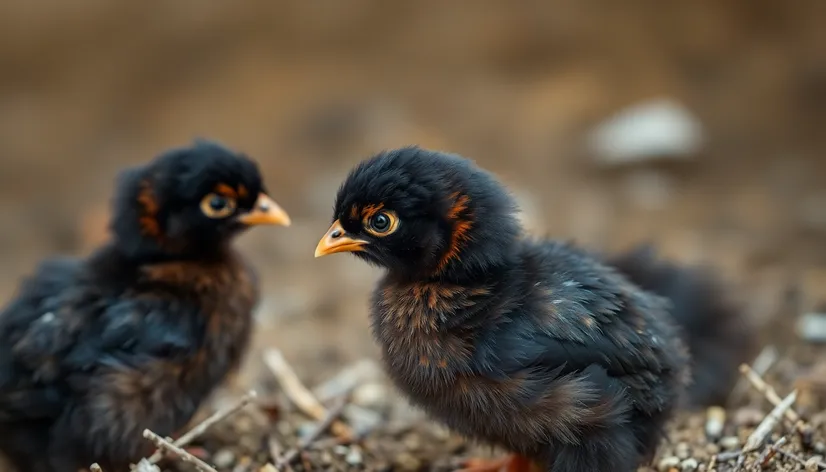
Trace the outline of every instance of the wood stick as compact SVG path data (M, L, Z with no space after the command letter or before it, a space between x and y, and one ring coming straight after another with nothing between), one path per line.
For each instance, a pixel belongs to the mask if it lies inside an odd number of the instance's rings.
M767 400L775 406L779 405L782 401L781 397L776 392L773 387L766 383L751 367L746 364L742 364L740 367L740 371L750 382L754 388L765 396ZM794 424L800 420L800 416L792 409L788 409L784 414L786 418Z
M775 443L766 448L755 463L754 470L765 469L773 458L777 455L779 448L784 445L788 440L787 436L783 436Z
M238 411L257 397L256 391L250 390L234 404L214 413L172 443L175 446L181 448L189 444L198 437L215 424ZM159 449L147 460L151 463L154 464L161 460L163 456L163 452Z
M804 459L797 455L790 452L785 451L779 448L777 451L778 454L783 456L796 462L805 467L809 464L812 459ZM826 470L826 463L819 461L813 461L814 465L819 469Z
M797 391L795 390L785 398L769 413L748 438L743 448L743 452L752 452L758 449L765 441L777 425L782 419L786 411L788 411L797 398Z
M767 384L757 373L746 364L740 365L740 371L749 381L756 390L764 395L769 402L775 406L780 404L782 400L771 385ZM796 431L801 437L804 447L809 447L812 441L813 434L813 430L800 416L793 408L789 408L784 413L785 418L791 422Z
M759 376L763 376L776 363L779 356L777 348L771 345L763 348L756 358L751 363L750 369ZM749 380L740 377L729 395L729 406L737 402L744 396L749 386Z
M184 461L193 464L200 472L217 472L213 467L179 447L154 433L148 429L143 430L143 436L154 443L159 448L167 451L175 455Z
M276 462L276 467L281 470L288 466L299 457L300 453L305 450L315 441L328 429L333 425L344 409L346 402L346 397L342 397L333 408L328 411L327 415L310 435L303 440L299 441L297 447L292 449Z
M275 349L269 349L264 354L264 361L276 378L284 392L299 409L309 416L318 421L324 421L329 415L327 409L322 405L302 382L279 350ZM336 420L330 427L331 431L338 437L347 438L353 437L352 430L343 422Z

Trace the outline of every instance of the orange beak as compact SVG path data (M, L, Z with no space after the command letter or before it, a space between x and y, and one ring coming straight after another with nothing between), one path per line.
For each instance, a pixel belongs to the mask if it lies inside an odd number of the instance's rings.
M290 218L286 212L273 200L267 194L260 193L256 201L255 205L251 211L238 217L238 221L247 225L273 225L290 226L291 222Z
M355 239L347 235L340 222L337 219L328 230L324 236L319 242L315 250L315 258L335 253L344 252L353 252L364 251L363 246L368 245L367 241Z

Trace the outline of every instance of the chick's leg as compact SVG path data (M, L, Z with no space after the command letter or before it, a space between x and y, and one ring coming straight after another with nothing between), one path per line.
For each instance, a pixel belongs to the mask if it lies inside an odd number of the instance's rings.
M505 456L491 459L470 459L464 462L463 467L456 472L537 472L540 470L537 465L523 456L515 454Z

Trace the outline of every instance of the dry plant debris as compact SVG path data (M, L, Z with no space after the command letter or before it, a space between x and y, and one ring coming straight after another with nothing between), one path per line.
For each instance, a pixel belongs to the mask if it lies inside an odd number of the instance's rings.
M133 472L162 472L155 464L168 454L167 470L210 472L404 471L423 470L446 472L455 470L463 457L500 454L488 447L472 444L448 432L411 408L398 394L388 400L393 406L381 414L382 420L367 435L353 436L348 434L355 429L347 413L350 408L368 408L347 390L322 402L300 381L296 371L279 351L271 350L265 353L265 365L274 376L283 399L296 408L276 408L267 414L253 392L213 414L175 441L146 431L145 436L160 448L157 452L134 467ZM775 378L768 370L777 364L778 354L758 369L743 364L741 371L747 390L738 394L744 398L738 405L712 406L704 411L681 412L669 426L668 436L652 465L639 468L640 472L824 471L826 413L804 418L795 407L797 389L782 397L773 385L792 385ZM183 447L196 443L204 454L194 454Z

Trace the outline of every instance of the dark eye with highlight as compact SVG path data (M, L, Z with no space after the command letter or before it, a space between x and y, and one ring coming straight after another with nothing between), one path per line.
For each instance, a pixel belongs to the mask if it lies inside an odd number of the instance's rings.
M233 214L236 208L236 203L235 199L214 193L210 193L202 199L200 207L202 212L209 218L224 218Z
M399 220L395 213L388 211L380 211L368 218L366 222L366 230L370 233L377 236L385 236L391 234L398 228Z

